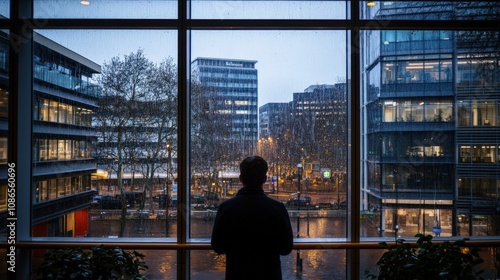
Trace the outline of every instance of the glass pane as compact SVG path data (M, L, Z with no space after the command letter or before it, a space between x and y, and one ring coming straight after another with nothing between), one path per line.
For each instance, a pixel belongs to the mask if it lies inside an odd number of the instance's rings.
M141 270L140 272L144 279L152 279L173 280L177 279L176 258L176 251L170 250L155 250L133 249L122 249L126 252L131 253L135 251L145 256L141 260L149 267L145 270ZM38 268L45 260L44 255L50 251L50 249L34 249L32 252L32 269L33 279L42 279L42 274L38 274ZM71 271L74 273L73 277L85 277L85 269L77 270ZM60 257L55 265L58 269L62 269L63 263ZM109 257L109 255L103 256L101 255L97 260L102 260L104 258ZM0 271L6 272L6 269L0 267ZM84 261L80 262L81 267L85 267L83 263ZM6 261L2 264L4 267L8 260L2 259ZM106 273L109 273L109 267L106 267ZM5 252L7 251L2 249L0 252ZM75 265L75 259L71 265ZM6 256L6 252L2 256L2 257ZM54 267L54 263L50 268ZM86 250L88 253L90 250Z
M8 18L9 18L10 12L10 0L0 0L0 16L2 16Z
M497 1L362 1L360 6L361 18L366 19L381 19L388 20L392 19L405 20L493 20L498 20L500 15L499 13L500 5Z
M346 279L346 268L345 264L346 250L300 250L300 253L295 250L291 254L281 257L281 266L283 279L295 280L304 279L332 279L337 280ZM191 272L190 279L204 280L219 279L223 279L225 274L225 255L218 255L211 251L199 251L195 250L191 252Z
M217 207L220 203L235 196L242 186L239 180L239 164L244 157L257 154L265 158L269 166L268 179L263 188L268 196L285 204L289 212L295 237L306 238L346 238L347 180L346 171L347 153L346 52L345 45L346 31L192 31L192 41L191 142L191 238L210 238ZM303 165L303 169L296 168L299 163Z
M139 19L170 19L177 18L177 1L165 0L113 0L109 1L95 0L75 0L71 1L63 0L34 0L34 18L101 18L128 19L132 18Z
M346 1L295 1L285 0L263 1L257 0L251 1L247 0L243 1L232 1L218 0L213 1L201 0L195 0L191 2L191 17L194 19L347 19L347 14Z
M360 276L363 277L359 279L365 279L364 277L367 272L371 273L375 275L378 275L378 269L376 265L376 264L380 258L386 251L387 250L375 249L363 249L365 250L360 250L359 257L360 255L359 267L360 265Z
M105 237L176 237L176 206L175 202L176 184L177 97L176 32L171 31L85 30L39 30L35 37L34 56L34 127L35 135L33 180L34 236Z
M8 31L0 29L0 165L5 171L0 177L0 224L3 228L7 228L7 217L8 209L14 210L15 206L11 202L9 205L8 186L8 172L7 157L8 147L7 143L8 137L8 105L9 83L9 40ZM0 235L0 240L7 241L8 231L3 231Z
M177 279L177 252L172 250L136 250L145 255L144 262L147 264L148 268L142 275L147 279L152 279L173 280Z
M385 31L364 31L366 36L364 58L366 66L363 70L367 78L363 87L361 108L365 123L362 150L362 217L377 228L379 237L412 237L417 233L430 234L434 236L483 236L498 235L498 215L496 206L500 200L498 191L500 182L497 157L500 140L498 136L498 108L500 76L500 32L470 31L445 31L415 30L409 31L389 30ZM365 237L373 237L372 233L361 233Z

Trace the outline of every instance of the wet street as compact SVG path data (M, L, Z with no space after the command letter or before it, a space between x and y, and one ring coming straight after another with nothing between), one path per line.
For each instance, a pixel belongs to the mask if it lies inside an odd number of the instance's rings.
M284 279L345 279L346 255L346 250L300 250L300 256L303 268L302 272L297 272L296 266L297 260L297 250L293 250L290 255L282 257L282 267ZM308 218L307 211L300 212L300 238L344 238L346 234L345 211L332 210L327 212L310 211ZM191 279L207 280L212 279L223 279L225 268L225 259L209 250L191 251ZM149 268L144 274L149 279L176 279L176 251L152 250L147 251L139 250L146 255L145 260ZM125 236L130 237L164 237L167 226L164 217L165 213L157 213L157 216L146 218L134 218L127 220ZM117 236L119 222L113 214L93 211L91 217L89 237L96 237ZM199 211L193 211L191 219L191 238L206 238L207 243L210 237L213 223L212 219L215 212ZM374 262L382 252L374 250L367 250L361 254L361 266L371 269ZM377 230L368 219L363 219L362 226L362 236L377 236ZM176 229L175 212L171 211L168 226L169 237L175 237ZM296 237L297 223L297 212L290 211L291 215L292 228Z

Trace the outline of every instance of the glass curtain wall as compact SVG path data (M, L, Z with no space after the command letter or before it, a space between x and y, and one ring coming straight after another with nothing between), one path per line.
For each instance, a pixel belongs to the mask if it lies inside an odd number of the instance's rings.
M281 259L284 279L359 279L363 268L373 269L381 250L340 249L327 249L338 245L390 241L400 237L411 239L417 232L442 237L498 237L498 208L500 181L499 31L491 22L498 22L500 7L496 2L318 1L22 1L0 1L0 35L0 126L0 164L5 174L0 173L0 222L7 224L7 163L10 157L26 168L18 170L25 181L17 186L18 216L31 221L21 226L16 237L20 242L134 243L137 250L145 254L149 269L143 274L149 279L220 279L225 273L225 259L209 249L214 216L220 203L235 196L241 187L238 165L245 156L259 154L269 162L268 180L263 188L267 195L285 204L291 218L296 250ZM12 91L23 97L8 109L30 121L19 123L19 132L7 130L7 98ZM22 249L19 261L33 266L32 275L46 250ZM21 52L16 52L8 34L21 31ZM479 25L465 29L460 22L481 21ZM9 54L14 54L16 69L9 70ZM495 273L494 260L484 265L488 272ZM18 26L10 23L23 17L28 24ZM8 139L17 139L12 150L7 148ZM5 230L0 233L5 244L9 233ZM497 259L492 248L490 259ZM157 250L147 249L153 243Z
M239 180L239 164L245 157L256 154L263 156L269 163L269 178L263 187L266 194L288 206L295 237L345 241L347 224L346 207L338 206L347 200L345 183L347 146L346 59L345 49L346 31L195 31L191 32L191 112L192 116L191 139L190 237L207 242L210 238L218 204L235 196L242 186ZM208 268L215 266L222 260L212 252L199 252L191 256L194 278ZM304 259L307 264L340 257L341 251L306 252ZM266 122L258 117L269 104L287 108L280 111L268 111L268 117L279 122L268 123L266 136L259 132L259 122ZM295 269L295 256L289 255L283 261L284 272L291 275ZM304 273L315 274L314 266L304 265ZM297 164L303 164L304 170L297 170ZM306 52L311 53L307 57L302 55ZM304 172L299 179L299 172Z

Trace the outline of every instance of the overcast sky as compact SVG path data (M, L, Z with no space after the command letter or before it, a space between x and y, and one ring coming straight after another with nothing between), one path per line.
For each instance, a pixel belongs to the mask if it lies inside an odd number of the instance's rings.
M259 106L271 102L291 102L293 92L301 92L310 85L321 84L333 84L346 79L346 31L192 31L191 58L204 57L256 60L258 73ZM177 31L161 30L53 30L38 29L39 33L101 65L115 56L122 56L142 48L146 56L154 62L158 63L168 56L177 61ZM71 8L58 6L59 1L50 1L46 2L39 0L40 3L50 3L35 10L42 16L50 17L54 16L63 17L65 12L71 12ZM126 1L126 3L147 3L152 5L147 10L153 15L169 9L159 4L176 3L172 1ZM213 8L222 16L231 17L231 12L236 9L234 4L218 4L212 1ZM254 4L245 8L245 15L254 13ZM72 3L74 9L86 9L80 5L75 5L76 0L67 1L63 3ZM299 5L308 12L315 7L310 5ZM274 5L282 5L284 1L279 1L271 5L268 10L276 9ZM109 7L101 6L98 11L109 11ZM95 0L90 6L95 10L97 6ZM65 15L70 18L75 13ZM104 3L117 1L108 1L100 0ZM311 1L319 3L323 1Z

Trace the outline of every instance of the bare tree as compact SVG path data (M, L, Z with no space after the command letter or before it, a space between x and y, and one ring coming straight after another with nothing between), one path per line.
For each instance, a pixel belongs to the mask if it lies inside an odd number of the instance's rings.
M151 183L163 160L166 156L166 143L174 143L176 139L177 123L176 119L177 89L177 74L172 59L167 59L158 66L148 60L140 48L137 52L126 55L122 58L115 57L108 63L104 63L100 80L103 93L99 101L99 107L94 116L98 134L98 145L97 152L98 162L105 162L114 168L117 174L117 185L120 192L121 206L121 212L119 236L123 236L126 220L127 204L125 199L123 179L124 169L142 172L144 180L143 193L152 195ZM144 208L144 201L140 204Z
M223 112L232 112L231 108L227 108L220 96L217 93L215 89L205 86L198 82L196 78L196 73L193 73L191 85L191 133L192 137L191 152L191 162L194 173L199 174L207 178L203 180L207 189L208 198L212 199L219 190L218 181L218 172L223 168L222 164L237 160L233 154L237 148L231 135L232 127L231 115Z

